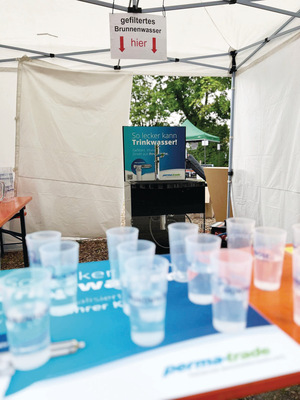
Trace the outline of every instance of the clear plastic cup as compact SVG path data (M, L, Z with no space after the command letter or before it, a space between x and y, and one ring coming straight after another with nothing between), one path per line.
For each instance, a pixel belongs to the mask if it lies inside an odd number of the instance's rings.
M281 228L269 227L260 227L255 228L253 245L254 249L254 285L258 288L262 290L272 291L280 289L284 254L287 232Z
M109 260L110 265L111 277L113 287L117 289L121 289L120 276L119 264L117 248L118 245L123 242L133 241L137 241L139 232L138 228L134 227L129 227L119 227L111 228L106 231Z
M77 274L79 259L79 242L66 240L64 241L55 242L39 247L40 255L42 266L50 270L51 274L51 303L50 314L54 316L61 316L71 314L76 311L77 303Z
M293 247L296 248L300 247L300 223L299 223L292 225L293 237Z
M234 217L236 218L229 218L226 220L227 242L227 248L236 248L244 250L251 252L252 247L253 233L255 225L255 220L248 218Z
M154 243L150 241L146 240L138 240L131 242L125 242L118 245L117 248L119 264L120 274L120 279L122 292L122 296L123 310L126 315L130 315L130 309L128 300L127 279L126 275L125 262L131 258L137 255L141 255L149 257L149 258L154 257L156 247Z
M172 276L175 281L180 282L188 282L188 261L186 255L185 237L193 235L195 237L198 233L199 228L197 224L182 222L176 222L168 225L168 234L169 240L171 261L172 271Z
M294 322L298 325L300 326L300 247L293 249L293 314Z
M158 345L164 340L165 334L166 299L168 282L167 278L169 263L166 258L158 255L152 256L146 256L138 255L129 259L125 264L128 286L128 294L130 309L130 316L131 338L134 343L143 347L150 347Z
M188 264L188 298L192 303L203 305L212 303L212 276L215 266L216 258L221 246L221 238L218 236L210 234L198 233L200 234L189 236L185 239Z
M45 269L32 267L11 272L1 280L1 284L3 296L3 306L6 319L7 337L14 367L19 370L29 370L37 368L46 363L50 357L50 320L49 316L50 300L50 286L51 272Z
M246 328L249 296L249 289L251 281L252 261L252 255L240 249L220 249L219 253L217 257L216 268L214 272L212 281L213 301L213 325L215 329L221 332L228 333L241 331Z
M47 244L50 242L59 242L61 239L61 232L48 230L43 231L39 231L31 233L26 235L26 242L28 251L29 261L30 267L42 267L40 257L39 248L43 245Z

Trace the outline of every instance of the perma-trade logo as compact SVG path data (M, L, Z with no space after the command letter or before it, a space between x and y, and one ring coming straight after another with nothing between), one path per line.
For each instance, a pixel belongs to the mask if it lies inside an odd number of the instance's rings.
M208 358L199 360L191 361L186 363L175 365L170 365L166 367L162 376L166 377L171 374L181 372L190 372L198 370L200 368L219 365L227 363L231 363L241 361L245 361L252 360L258 357L265 356L270 354L270 349L266 348L257 348L253 350L235 353L229 353L224 356L217 356L213 358Z

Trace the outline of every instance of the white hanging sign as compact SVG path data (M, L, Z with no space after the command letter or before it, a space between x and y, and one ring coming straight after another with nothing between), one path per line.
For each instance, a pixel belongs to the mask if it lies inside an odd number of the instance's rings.
M208 146L208 144L209 144L207 140L203 140L202 142L202 146Z
M110 15L110 32L111 54L111 59L145 59L166 60L166 19L162 16L158 16L149 14L133 13L115 13Z

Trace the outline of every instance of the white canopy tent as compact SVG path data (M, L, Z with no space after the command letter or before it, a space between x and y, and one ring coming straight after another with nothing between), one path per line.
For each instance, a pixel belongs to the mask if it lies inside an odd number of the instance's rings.
M17 160L18 195L34 194L35 202L29 207L28 224L29 230L60 226L65 235L72 236L95 236L98 224L100 236L108 226L116 224L120 213L122 170L120 166L122 141L121 128L128 117L130 90L129 77L134 74L201 76L232 76L232 111L230 145L229 185L235 215L255 218L257 224L280 226L290 231L291 223L300 222L300 169L298 161L300 152L298 110L300 87L299 65L300 1L261 0L213 1L170 0L132 1L118 0L107 2L95 0L22 0L0 0L0 82L1 86L0 103L1 131L0 166L14 166ZM101 148L97 156L100 161L104 153L117 161L111 164L110 173L113 178L112 190L108 190L108 172L99 160L99 176L91 175L79 178L71 167L74 161L65 161L65 173L57 177L43 175L43 193L53 193L52 181L57 180L65 198L63 215L57 216L57 198L53 197L46 203L41 196L41 187L37 183L39 176L46 168L42 168L50 138L54 132L58 145L67 131L69 141L73 140L72 133L68 131L66 123L71 117L71 113L62 121L62 117L56 118L56 112L71 109L70 98L78 96L76 104L72 104L74 115L82 105L80 99L88 93L93 93L86 113L80 112L72 126L76 131L76 153L80 148L89 147L91 159L95 156L95 147ZM165 15L167 27L167 60L116 60L110 58L109 13L128 12L128 6L140 7L142 13ZM47 135L46 144L39 146L40 163L35 163L35 176L32 169L33 152L28 150L32 141L33 125L43 103L44 107L43 121L55 123L35 127L35 146L40 137ZM101 92L101 79L111 88L110 99L118 98L117 104L111 103L108 115L92 91ZM97 194L78 195L81 199L75 214L69 211L74 204L72 192L67 192L72 184L79 185L76 190L82 192L82 187L97 187ZM89 124L89 118L95 103L93 117L101 115L93 127L95 133L80 141L80 124L83 136ZM59 95L64 78L76 92L67 94L68 102ZM84 203L88 212L84 213L86 228L79 232L83 219L79 214ZM25 55L31 59L19 62L19 78L17 91L17 74L18 60ZM103 217L110 214L115 204L117 212L112 219ZM115 122L110 134L110 127L103 123L108 120ZM61 171L62 157L57 165L52 156L52 161ZM88 230L89 221L93 221L94 229ZM95 209L102 206L101 214L95 213ZM40 219L47 209L47 220ZM87 161L84 171L91 170ZM17 115L17 137L15 126L15 115ZM15 136L18 152L15 158ZM86 80L91 84L86 92ZM122 84L115 83L123 76ZM96 201L91 203L91 196L95 196ZM48 63L35 62L36 58ZM122 87L121 94L115 92ZM78 74L74 82L75 70ZM34 96L43 93L35 100ZM16 113L16 95L18 99ZM66 87L61 90L66 94Z

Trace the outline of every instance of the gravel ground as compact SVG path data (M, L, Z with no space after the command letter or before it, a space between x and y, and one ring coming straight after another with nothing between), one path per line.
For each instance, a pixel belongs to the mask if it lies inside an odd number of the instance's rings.
M108 259L107 245L105 238L97 238L93 239L79 240L80 247L79 262L86 262L99 261ZM289 387L275 391L248 396L240 400L300 400L300 385ZM1 269L11 269L23 267L23 260L22 251L15 252L7 252L1 262ZM197 214L190 214L189 217L192 222L198 224L200 230L202 229L203 219ZM216 220L212 218L207 218L205 222L206 228L206 232L210 233L210 227Z

